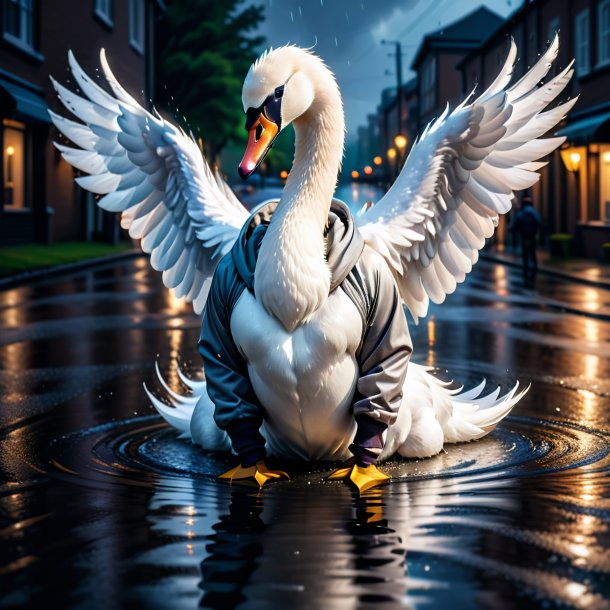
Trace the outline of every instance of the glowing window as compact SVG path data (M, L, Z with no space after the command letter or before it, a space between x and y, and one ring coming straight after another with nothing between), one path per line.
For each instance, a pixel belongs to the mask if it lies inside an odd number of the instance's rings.
M26 207L25 186L26 149L25 146L25 126L15 121L4 120L3 145L4 207L11 209L21 209Z

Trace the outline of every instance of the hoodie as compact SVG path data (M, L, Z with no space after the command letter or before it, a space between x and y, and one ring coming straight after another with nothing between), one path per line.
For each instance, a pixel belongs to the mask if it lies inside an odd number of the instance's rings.
M392 276L385 262L365 244L346 205L333 199L327 226L327 261L331 274L330 292L343 289L356 307L362 319L362 340L355 355L360 369L353 402L353 413L357 426L350 450L361 465L373 464L383 449L385 429L396 420L402 397L402 390L412 347L402 303ZM254 294L254 275L258 253L278 201L272 201L260 207L245 224L231 251L221 260L215 272L203 316L202 331L198 347L204 362L208 393L215 406L215 420L218 426L227 432L243 467L266 458L265 441L260 431L266 413L250 383L247 363L231 335L230 324L232 310L245 289Z

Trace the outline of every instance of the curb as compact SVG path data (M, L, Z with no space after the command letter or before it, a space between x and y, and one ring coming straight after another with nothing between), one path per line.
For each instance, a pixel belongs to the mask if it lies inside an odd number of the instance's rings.
M0 278L0 291L19 286L39 280L82 271L94 267L99 267L141 256L147 256L142 251L135 249L113 255L88 259L80 261L22 272L2 278Z
M544 274L573 282L600 288L610 289L610 280L594 280L580 276L574 273L556 270L543 264L538 266L538 273ZM493 262L498 263L517 268L522 268L521 262L507 258L504 256L488 252L481 252L481 258Z

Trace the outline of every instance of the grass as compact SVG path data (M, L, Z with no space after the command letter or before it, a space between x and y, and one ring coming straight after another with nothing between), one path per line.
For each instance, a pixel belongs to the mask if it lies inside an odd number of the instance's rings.
M116 245L94 242L71 242L59 243L51 245L29 244L0 248L0 277L30 270L45 268L101 257L112 255L127 251L133 248L133 243L126 241Z

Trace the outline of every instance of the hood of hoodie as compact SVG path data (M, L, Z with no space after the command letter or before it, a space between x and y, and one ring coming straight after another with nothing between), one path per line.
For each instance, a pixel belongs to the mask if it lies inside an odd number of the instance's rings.
M348 275L359 259L364 247L364 241L355 224L350 211L346 204L337 199L333 199L329 213L326 233L327 241L327 247L326 258L331 274L330 292L336 289ZM272 216L280 200L272 200L262 204L253 213L242 229L231 251L231 255L237 271L249 290L253 292L256 263L261 244Z

